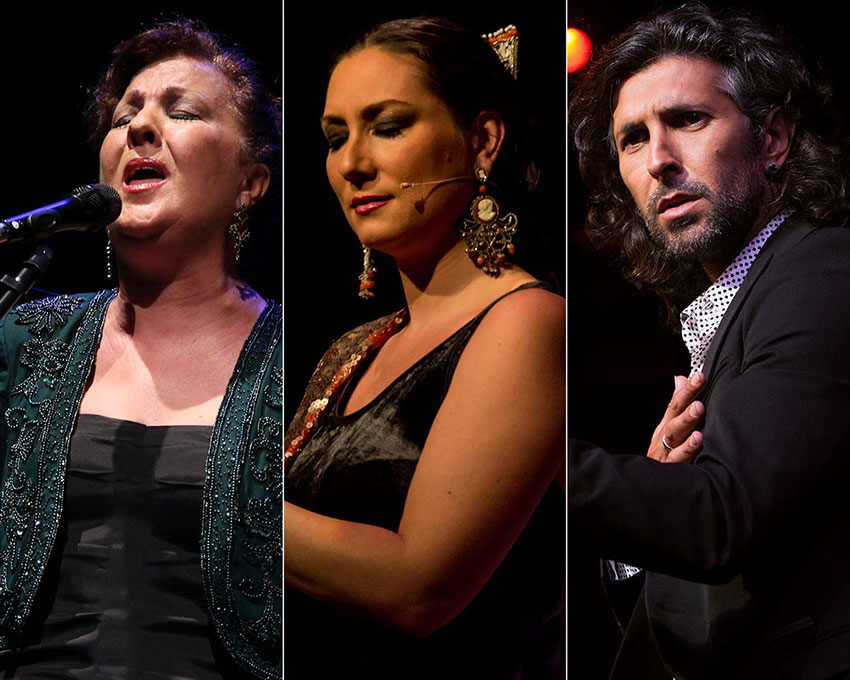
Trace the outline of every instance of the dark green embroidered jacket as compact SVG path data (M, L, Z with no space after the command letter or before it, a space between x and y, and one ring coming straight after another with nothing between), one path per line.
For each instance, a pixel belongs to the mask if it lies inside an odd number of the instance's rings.
M244 346L228 386L213 431L206 465L201 551L202 574L211 620L224 647L239 665L261 679L281 678L282 487L281 418L282 389L281 308L275 303L268 304ZM3 454L0 485L0 649L18 646L56 536L62 511L66 464L70 438L86 382L98 348L107 307L116 292L106 290L94 295L62 296L27 303L12 310L0 326L0 442Z

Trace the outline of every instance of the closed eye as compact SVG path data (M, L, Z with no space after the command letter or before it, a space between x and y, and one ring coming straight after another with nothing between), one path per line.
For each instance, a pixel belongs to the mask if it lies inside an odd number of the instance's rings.
M409 123L404 121L392 120L385 120L387 121L377 122L373 125L372 130L374 135L385 138L392 138L400 136L409 126Z
M117 128L127 125L131 121L133 116L130 114L127 114L115 119L111 124L112 129Z
M329 152L337 151L344 145L348 138L348 136L343 134L327 134L326 138L329 148Z
M200 115L186 111L178 110L169 112L169 117L177 120L200 120Z

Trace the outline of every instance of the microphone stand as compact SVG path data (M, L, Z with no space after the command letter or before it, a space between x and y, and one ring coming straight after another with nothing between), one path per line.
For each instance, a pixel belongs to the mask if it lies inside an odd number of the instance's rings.
M0 278L0 319L4 318L17 301L27 293L39 277L43 275L53 259L53 252L49 245L41 243L22 265L20 270L14 275L7 274Z

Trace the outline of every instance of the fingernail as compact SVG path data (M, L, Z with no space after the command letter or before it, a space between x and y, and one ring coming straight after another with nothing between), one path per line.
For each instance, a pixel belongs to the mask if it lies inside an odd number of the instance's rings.
M690 380L690 384L694 386L698 386L702 381L705 375L701 372L697 372L691 376Z
M698 417L703 414L704 408L701 402L695 402L691 404L689 411L690 410L691 415Z

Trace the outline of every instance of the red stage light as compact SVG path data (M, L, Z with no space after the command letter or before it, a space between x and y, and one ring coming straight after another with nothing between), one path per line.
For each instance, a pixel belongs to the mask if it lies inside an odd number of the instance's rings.
M582 68L588 61L591 55L592 45L590 38L583 32L577 29L571 28L567 28L567 59L568 73L572 73Z

